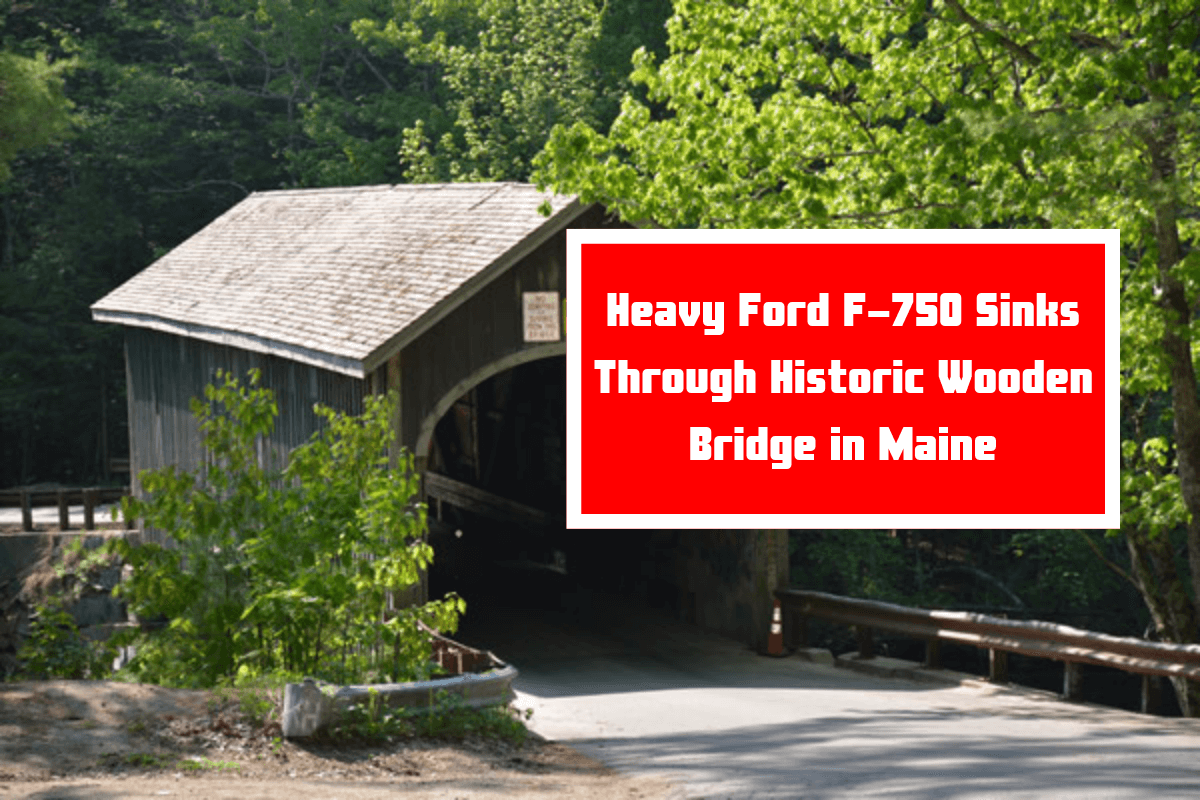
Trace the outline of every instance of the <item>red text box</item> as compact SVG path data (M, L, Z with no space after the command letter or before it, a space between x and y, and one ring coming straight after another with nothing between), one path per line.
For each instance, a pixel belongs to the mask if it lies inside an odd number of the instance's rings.
M1118 527L1117 314L1117 231L568 231L568 524L572 527Z

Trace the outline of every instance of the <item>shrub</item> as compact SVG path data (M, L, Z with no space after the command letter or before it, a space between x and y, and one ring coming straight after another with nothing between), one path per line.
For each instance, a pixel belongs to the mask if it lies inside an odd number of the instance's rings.
M324 736L334 740L387 741L418 736L459 741L471 737L505 741L518 747L525 742L529 733L526 723L532 716L532 709L521 711L507 704L477 708L469 707L459 695L440 690L428 708L389 708L373 689L364 703L350 706Z
M434 556L425 539L425 508L415 500L418 487L409 453L394 451L394 396L365 398L362 416L349 416L318 405L324 428L290 454L286 469L275 468L264 446L278 412L271 391L259 386L259 374L252 370L245 386L225 372L192 404L207 451L207 466L196 474L169 468L140 474L146 500L125 499L122 511L168 533L175 545L113 543L134 573L119 589L139 617L169 619L166 628L142 639L130 668L139 679L175 685L209 686L273 673L306 674L338 683L413 679L429 672L429 646L416 621L452 632L465 605L455 594L420 606L389 609L389 593L415 584Z
M51 599L35 607L30 623L30 633L18 652L19 677L35 679L65 678L69 679L100 678L111 672L111 665L116 653L115 647L106 643L89 640L82 636L72 616L63 606L61 600Z

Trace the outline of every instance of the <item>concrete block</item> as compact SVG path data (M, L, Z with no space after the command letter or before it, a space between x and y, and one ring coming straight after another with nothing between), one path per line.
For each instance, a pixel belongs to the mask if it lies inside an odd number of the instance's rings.
M919 662L880 656L868 659L860 659L856 650L837 656L835 665L862 673L887 678L896 678L936 684L955 685L970 681L981 681L980 676L948 670L926 668Z
M332 697L326 695L313 679L307 679L301 684L290 683L285 686L284 701L281 724L283 736L291 738L309 737L325 726L334 718Z
M0 583L11 580L18 580L23 577L27 569L47 555L54 542L44 534L36 533L20 533L0 536Z
M126 621L125 605L123 601L108 594L85 594L70 608L70 612L76 623L80 628Z
M307 679L302 684L286 684L284 694L284 705L281 724L283 735L290 738L301 738L310 736L335 721L340 713L351 706L366 704L374 692L382 703L392 708L428 709L442 691L461 698L466 706L476 708L509 703L513 696L511 685L518 673L515 667L507 665L484 673L468 673L451 677L404 683L337 687Z

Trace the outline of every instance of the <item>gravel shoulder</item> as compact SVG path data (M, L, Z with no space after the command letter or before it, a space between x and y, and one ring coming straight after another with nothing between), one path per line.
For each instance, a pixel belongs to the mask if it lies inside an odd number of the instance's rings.
M401 791L413 798L569 797L596 800L603 798L665 798L673 795L666 782L622 776L569 747L532 736L520 747L504 741L469 739L457 742L413 739L384 743L293 742L280 739L277 726L253 727L238 712L235 704L213 693L107 681L50 681L0 684L0 800L19 798L293 798L300 795L339 798L375 798Z

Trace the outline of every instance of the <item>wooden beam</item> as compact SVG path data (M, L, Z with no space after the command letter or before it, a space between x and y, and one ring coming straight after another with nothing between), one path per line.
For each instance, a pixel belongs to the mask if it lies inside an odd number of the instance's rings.
M99 493L97 489L83 489L84 516L84 529L90 531L95 529L94 513L94 509L97 503Z
M1163 680L1160 676L1142 675L1141 702L1141 713L1156 715L1161 714L1162 706L1162 688Z
M989 649L989 682L1004 684L1009 683L1008 651L993 649Z
M59 520L59 527L61 531L65 531L70 528L69 519L69 512L68 495L66 490L60 489L57 492L57 501Z
M924 667L932 669L942 669L941 641L936 638L931 638L925 640L925 650Z
M1063 676L1063 683L1062 698L1070 700L1077 700L1082 698L1082 673L1080 663L1069 661L1063 661L1063 667L1064 671Z
M22 521L22 530L26 532L33 532L32 505L32 497L31 493L25 490L21 490L19 494L19 501L21 509Z
M68 504L83 504L83 488L67 488L65 489L43 489L39 490L23 489L0 490L0 507L22 507L22 496L27 496L30 507L57 506L60 491L65 493ZM126 487L108 487L92 489L96 492L96 503L104 503L118 501L122 497L130 494L130 488Z
M873 659L875 656L875 645L873 631L870 627L863 625L855 626L858 645L858 658L864 660Z
M434 472L427 472L423 478L426 496L434 497L465 510L500 521L540 528L550 528L565 527L565 517L526 505Z

